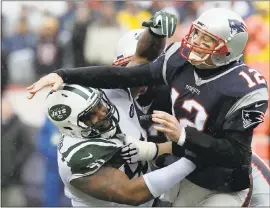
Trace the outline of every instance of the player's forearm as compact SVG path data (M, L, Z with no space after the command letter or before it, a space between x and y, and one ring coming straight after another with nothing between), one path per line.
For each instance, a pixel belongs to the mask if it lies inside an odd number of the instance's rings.
M196 165L191 161L184 157L166 167L160 169L149 173L143 176L146 184L149 189L154 197L157 197L164 193L174 186L176 184L183 180L186 177L192 172L196 169Z
M163 51L165 47L166 43L166 39L164 36L163 38L161 37L155 36L150 33L149 29L146 29L143 33L139 40L137 44L136 52L135 56L139 58L144 58L149 61L152 61L156 59Z
M74 179L70 182L72 186L89 195L98 199L108 201L115 202L121 204L126 204L136 206L144 203L154 198L159 196L166 191L173 187L174 185L182 180L196 168L195 164L189 160L185 158L181 158L180 160L166 167L147 174L138 178L130 180L123 172L117 169L108 167L104 167L98 170L95 174L91 176L87 176L76 179Z
M158 84L158 82L162 82L162 80L155 80L152 75L148 64L142 64L144 65L135 66L127 68L126 67L106 66L94 66L77 68L69 69L59 69L54 72L61 76L64 82L67 83L77 84L91 87L100 88L122 88L144 86L149 85Z
M143 178L141 177L131 180L121 171L117 169L104 167L97 171L94 175L88 177L84 177L77 179L72 180L71 183L74 187L89 195L98 199L117 203L121 204L125 204L135 206L145 203L153 198L151 193L147 187L145 183Z
M147 202L148 201L153 199L154 198L149 190L149 189L145 183L144 179L141 177L131 180L122 180L121 183L117 183L120 185L116 185L115 188L111 188L104 192L104 195L100 197L107 201L112 201L121 204L125 204L135 206L137 206Z
M185 128L186 136L185 141L183 145L184 148L191 151L196 154L196 158L205 163L210 163L208 164L231 168L238 167L241 165L246 164L246 157L250 150L249 147L251 147L247 144L242 144L238 141L244 136L248 144L248 142L249 138L244 135L240 133L228 133L227 137L221 138L215 138L211 136L199 131L194 128L189 127Z

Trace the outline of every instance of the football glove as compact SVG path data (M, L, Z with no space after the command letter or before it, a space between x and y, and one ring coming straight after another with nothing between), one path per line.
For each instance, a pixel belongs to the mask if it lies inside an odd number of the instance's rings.
M176 29L177 21L177 17L173 14L163 11L158 11L160 12L156 12L151 18L151 19L142 23L142 26L147 27L149 28L150 32L151 32L156 35L162 37L168 37L170 38L174 33Z
M124 138L125 146L121 149L121 153L120 153L123 159L128 163L135 163L139 161L149 161L153 160L157 157L158 153L158 145L152 142L149 142L141 141L137 139L128 136Z

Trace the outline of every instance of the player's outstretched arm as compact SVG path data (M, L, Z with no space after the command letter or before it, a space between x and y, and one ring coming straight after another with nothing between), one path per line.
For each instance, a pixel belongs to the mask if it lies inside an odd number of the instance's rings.
M136 206L144 203L152 199L159 196L166 191L173 187L174 185L182 180L190 173L195 169L195 165L190 161L182 157L180 160L166 167L149 173L143 176L131 180L120 170L108 167L103 167L98 170L94 175L78 178L71 181L71 185L85 193L98 199L108 201Z
M123 88L145 86L149 86L156 85L165 84L162 74L162 67L159 65L163 63L164 57L159 57L159 63L154 65L154 69L151 65L152 62L136 66L125 68L127 67L115 66L95 66L78 68L68 69L60 69L43 77L38 81L26 88L30 92L28 99L33 98L36 93L40 90L48 86L52 86L53 91L57 90L63 83L75 84L97 88L103 88L107 89L118 88Z
M29 92L28 99L32 99L38 91L48 86L52 86L53 91L57 90L64 82L67 83L76 84L98 88L121 88L156 85L165 83L161 76L152 75L150 64L143 64L139 66L130 67L127 71L125 67L98 66L87 67L68 69L59 69L52 73L42 78L30 86L26 88ZM164 47L166 37L170 37L174 34L177 20L175 16L166 12L160 11L155 14L150 20L143 23L143 26L150 28L145 34L138 46L136 54L138 59L141 59L135 63L145 63L154 60L161 52ZM160 66L156 67L159 75L161 73Z

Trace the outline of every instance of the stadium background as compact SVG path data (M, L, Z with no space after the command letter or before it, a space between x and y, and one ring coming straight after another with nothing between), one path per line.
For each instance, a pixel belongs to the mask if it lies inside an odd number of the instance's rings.
M221 1L201 2L151 1L107 2L87 0L83 1L55 1L2 1L1 26L1 106L2 110L1 121L1 176L2 206L70 206L69 202L63 195L63 188L57 175L56 152L56 147L58 136L54 128L46 119L44 101L48 89L43 90L30 101L26 99L27 94L25 87L45 74L62 67L79 67L89 65L110 65L114 59L115 45L120 37L128 30L140 28L142 21L148 19L157 11L164 9L176 14L179 20L176 33L169 41L180 40L187 31L191 22L200 14L207 9L213 7L225 7L233 9L245 19L249 30L249 41L244 54L244 58L247 64L261 72L266 78L269 84L269 19L270 2L253 1ZM253 141L253 150L269 164L270 151L269 140L269 108L265 118L265 123L257 127Z

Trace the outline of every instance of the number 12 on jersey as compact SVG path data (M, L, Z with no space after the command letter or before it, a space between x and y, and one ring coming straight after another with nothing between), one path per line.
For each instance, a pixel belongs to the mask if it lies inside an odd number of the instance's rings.
M248 85L249 88L253 87L258 84L266 84L266 82L264 78L262 76L257 70L253 69L249 69L248 71L250 74L249 76L246 72L242 71L238 74L240 75L247 81ZM254 78L254 80L253 80L251 76L255 77Z
M180 107L190 113L194 110L196 111L196 116L195 114L194 122L191 121L187 118L181 118L179 119L180 125L184 127L188 126L196 128L199 131L203 131L205 126L206 120L207 122L208 115L204 107L194 99L186 99ZM174 106L176 100L179 96L180 95L173 87L171 93L172 103L173 105L171 106ZM175 116L174 110L174 107L172 107L172 111Z

